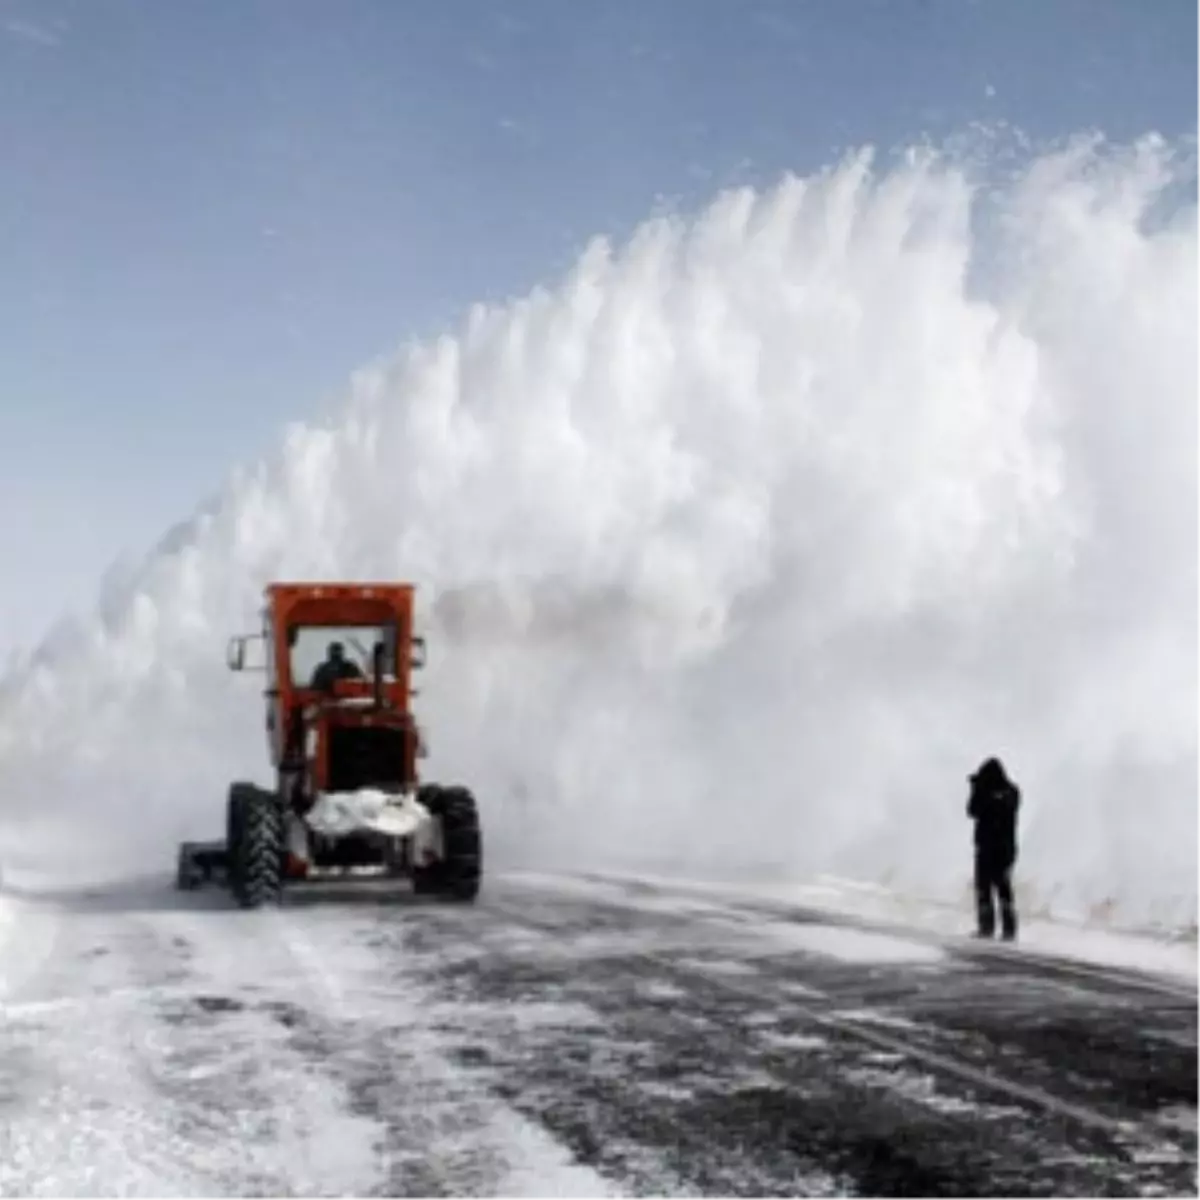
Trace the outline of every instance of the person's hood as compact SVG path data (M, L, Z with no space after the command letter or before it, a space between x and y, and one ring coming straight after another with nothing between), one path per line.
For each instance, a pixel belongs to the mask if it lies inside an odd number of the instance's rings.
M988 782L992 781L997 782L1005 781L1006 776L1002 764L996 757L986 759L975 772L967 777L970 783L976 783L981 781Z

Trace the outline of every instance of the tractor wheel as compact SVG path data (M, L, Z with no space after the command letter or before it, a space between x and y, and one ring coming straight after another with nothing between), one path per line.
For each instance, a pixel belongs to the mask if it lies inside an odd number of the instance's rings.
M431 867L416 869L413 873L414 891L420 894L433 893L451 901L470 902L475 900L480 888L482 872L482 836L476 801L469 789L458 787L431 787L422 790L421 801L442 824L444 859Z
M480 889L482 872L482 834L475 797L467 788L458 787L447 789L443 817L443 835L445 847L445 868L444 891L452 899L463 901L474 901Z
M418 895L431 895L439 892L443 864L439 862L429 866L422 866L414 862L411 869L413 892ZM418 790L418 802L426 808L435 819L440 819L443 811L443 797L444 789L434 784L421 784Z
M259 789L247 782L235 782L230 787L227 799L226 828L226 882L234 897L240 899L240 861L242 834L244 826L244 813L247 806Z
M251 783L237 782L230 786L227 802L226 833L226 847L231 864L240 839L245 807L252 797L260 790Z
M285 835L282 809L275 794L247 785L235 785L230 795L230 824L232 836L228 850L232 891L239 905L244 908L255 908L278 903L282 893Z

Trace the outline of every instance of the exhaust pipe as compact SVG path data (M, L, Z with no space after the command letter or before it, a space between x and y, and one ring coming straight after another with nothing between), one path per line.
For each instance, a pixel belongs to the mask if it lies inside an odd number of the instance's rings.
M373 647L372 657L373 663L373 694L374 706L377 711L384 707L384 696L383 673L386 650L384 641L376 641Z

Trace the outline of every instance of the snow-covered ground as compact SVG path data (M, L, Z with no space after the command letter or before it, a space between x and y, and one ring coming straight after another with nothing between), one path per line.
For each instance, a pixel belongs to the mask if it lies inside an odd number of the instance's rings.
M136 881L87 889L68 886L4 901L9 933L0 955L0 1088L0 1193L28 1195L364 1195L405 1191L561 1196L610 1194L605 1180L581 1166L541 1128L490 1096L484 1082L469 1079L446 1052L420 981L364 946L362 923L340 911L242 913L216 899L188 897L173 908L169 881ZM367 927L377 912L367 903Z
M510 872L508 878L533 886L541 884L561 893L620 900L626 886L638 888L637 906L682 914L704 911L708 900L722 913L728 904L741 902L785 916L798 910L861 920L895 933L895 938L882 940L863 930L805 932L794 926L787 931L790 942L812 949L815 940L832 953L854 960L918 960L930 954L929 943L910 939L927 935L958 941L971 926L970 910L898 896L879 886L827 877L808 883L759 883L700 880L672 875L607 870L600 876L575 877L526 871ZM1019 948L994 944L1003 953L1030 953L1170 977L1195 986L1198 978L1196 937L1125 933L1026 916L1022 920ZM54 940L30 916L28 907L0 891L0 1000L45 961ZM758 933L769 932L770 916L765 914Z
M929 1194L1174 1194L1195 1176L1195 1010L1182 992L1105 973L1065 975L1021 955L991 962L916 929L864 927L796 912L790 900L773 913L717 889L493 875L477 906L427 904L378 881L293 889L281 910L243 913L221 892L175 893L169 876L87 885L16 880L6 902L9 937L0 954L0 1195L332 1195Z

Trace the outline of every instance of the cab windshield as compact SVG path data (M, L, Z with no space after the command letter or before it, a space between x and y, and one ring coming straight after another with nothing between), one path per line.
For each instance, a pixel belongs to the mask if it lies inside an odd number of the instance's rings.
M385 680L394 678L397 661L395 624L389 623L370 625L307 625L294 628L290 636L290 673L294 686L320 688L333 679L373 680L375 646L383 646L382 668Z

